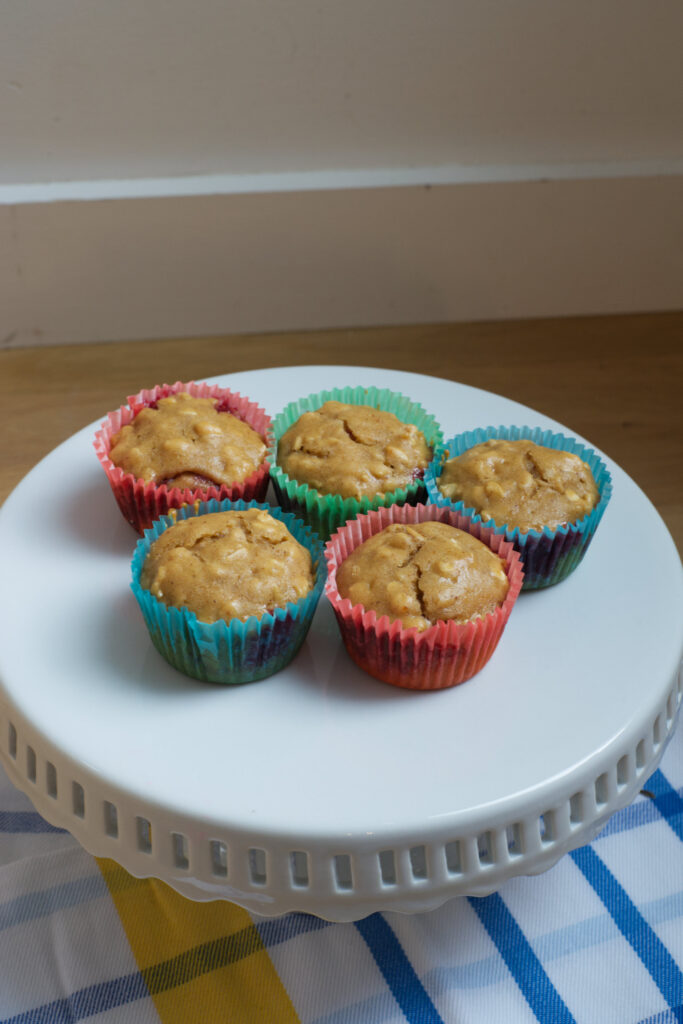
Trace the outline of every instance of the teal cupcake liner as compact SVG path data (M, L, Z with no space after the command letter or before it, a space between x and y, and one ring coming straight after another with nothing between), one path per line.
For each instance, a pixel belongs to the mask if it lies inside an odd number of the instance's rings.
M439 446L425 474L425 483L429 500L437 505L450 507L471 518L474 523L482 522L512 542L521 555L525 576L522 590L540 589L562 581L579 565L587 550L608 504L612 491L611 476L605 464L594 450L563 434L527 426L498 427L488 426L459 434ZM438 482L444 462L492 438L511 440L527 439L542 446L575 454L590 467L599 491L599 501L591 512L580 520L564 526L525 531L485 519L462 501L453 502L439 491Z
M206 682L236 684L263 679L283 669L295 656L305 639L326 579L326 569L322 543L310 529L293 515L263 503L212 499L185 506L154 522L137 544L131 565L132 577L131 587L140 607L154 646L171 665L185 674ZM284 523L295 539L310 551L314 564L315 582L312 591L297 603L289 603L259 618L254 616L244 621L236 620L207 623L199 621L195 613L187 609L167 606L142 587L140 581L143 564L151 546L160 535L177 521L209 513L250 508L261 508Z
M344 523L379 507L417 503L425 499L426 493L424 482L419 480L405 488L359 499L321 493L308 485L292 479L277 463L278 441L303 413L316 410L327 401L332 400L358 405L368 405L393 414L401 421L416 426L423 434L433 453L443 440L443 433L438 423L421 405L400 393L385 389L358 386L325 390L290 403L274 418L272 426L274 441L269 451L270 475L278 503L301 518L325 541Z

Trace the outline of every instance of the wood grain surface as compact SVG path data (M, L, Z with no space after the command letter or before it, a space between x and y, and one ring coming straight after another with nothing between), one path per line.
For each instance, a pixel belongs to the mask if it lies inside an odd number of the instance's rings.
M107 343L7 350L0 352L0 502L35 463L69 435L113 409L141 387L265 367L304 364L342 364L384 367L435 375L504 395L552 417L586 438L612 458L639 484L659 511L683 553L683 313L654 314L462 324Z

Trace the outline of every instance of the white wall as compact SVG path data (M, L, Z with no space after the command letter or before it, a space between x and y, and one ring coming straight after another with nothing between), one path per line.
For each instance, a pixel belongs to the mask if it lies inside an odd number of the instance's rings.
M281 0L4 0L0 12L0 122L3 146L0 182L7 183L348 169L510 165L568 165L605 162L683 163L683 4L675 0Z
M197 0L5 0L0 9L0 254L0 344L9 344L371 323L673 308L683 304L683 4L675 0ZM371 279L359 279L358 266L371 267ZM426 199L421 187L437 184Z

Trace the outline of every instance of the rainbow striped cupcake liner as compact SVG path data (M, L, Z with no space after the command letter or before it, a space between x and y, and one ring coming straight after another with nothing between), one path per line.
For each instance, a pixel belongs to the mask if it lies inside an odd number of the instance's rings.
M306 638L326 579L326 569L322 543L307 526L291 514L255 501L212 500L184 506L157 520L138 543L131 563L132 577L131 587L140 607L154 646L172 666L187 675L206 682L236 684L255 681L273 675L291 662ZM243 622L238 620L203 623L188 609L167 606L142 587L140 581L143 564L151 546L160 535L177 521L209 513L250 508L264 509L285 525L295 539L309 550L313 560L315 579L313 590L298 602L288 604L258 618L253 616Z
M112 437L124 426L130 423L143 408L153 406L161 399L180 392L186 392L195 397L215 399L219 409L230 413L245 422L260 435L267 448L272 442L270 418L262 408L237 392L206 383L177 382L172 385L165 384L142 390L136 395L128 398L126 405L109 414L95 435L94 447L121 512L128 522L141 534L158 518L183 505L200 500L264 500L269 482L269 467L267 457L248 478L230 485L214 485L208 488L180 489L143 481L114 464L110 457Z
M388 507L395 504L415 504L426 497L424 482L420 479L406 488L359 499L321 493L314 489L289 477L277 463L277 451L279 439L298 419L303 413L317 409L327 401L332 400L359 405L368 405L392 413L402 422L412 424L422 432L429 446L434 452L443 439L441 428L434 418L419 404L398 392L374 387L359 387L331 388L290 403L272 421L274 441L269 452L270 474L278 504L302 518L322 539L326 539L347 521L380 507Z
M604 513L612 493L611 476L605 464L595 451L572 438L557 432L524 426L488 426L459 434L438 447L425 474L425 483L430 501L440 506L454 508L475 523L484 523L513 543L521 555L525 576L523 590L539 589L553 585L567 578L576 568L584 557ZM444 496L439 489L438 482L444 462L491 438L510 440L527 439L539 445L561 451L573 452L589 466L599 491L599 500L591 512L580 520L564 526L525 531L483 519L473 508L467 507L463 501L454 502Z
M506 539L486 526L443 506L417 504L376 509L349 522L332 536L325 546L328 575L325 592L335 614L342 639L349 655L361 669L379 680L401 688L430 691L453 687L470 679L484 668L498 645L522 586L523 573L519 554ZM472 534L502 559L509 584L508 592L502 604L495 611L462 624L451 621L441 621L421 632L414 628L404 629L400 620L390 621L387 615L378 617L376 612L341 596L337 586L337 571L345 559L361 544L393 523L418 523L426 521L443 522Z

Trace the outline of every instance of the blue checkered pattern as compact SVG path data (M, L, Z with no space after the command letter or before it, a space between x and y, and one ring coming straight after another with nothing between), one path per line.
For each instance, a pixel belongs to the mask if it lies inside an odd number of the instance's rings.
M488 898L459 898L432 912L418 915L376 914L354 924L332 924L301 914L270 921L252 916L254 936L265 948L301 1024L477 1024L484 1022L567 1024L666 1024L683 1021L683 731L677 730L660 765L632 805L614 815L592 844L568 855L542 876L514 879ZM67 834L45 823L0 771L0 1021L27 1024L57 1024L87 1020L116 1024L163 1021L163 1008L153 999L153 978L164 976L166 989L188 984L188 973L159 964L156 974L140 970L98 864ZM184 964L196 972L223 971L226 986L234 983L225 966L251 954L247 939L242 950L238 944L188 953ZM224 1020L219 1008L197 1005L187 1024Z

